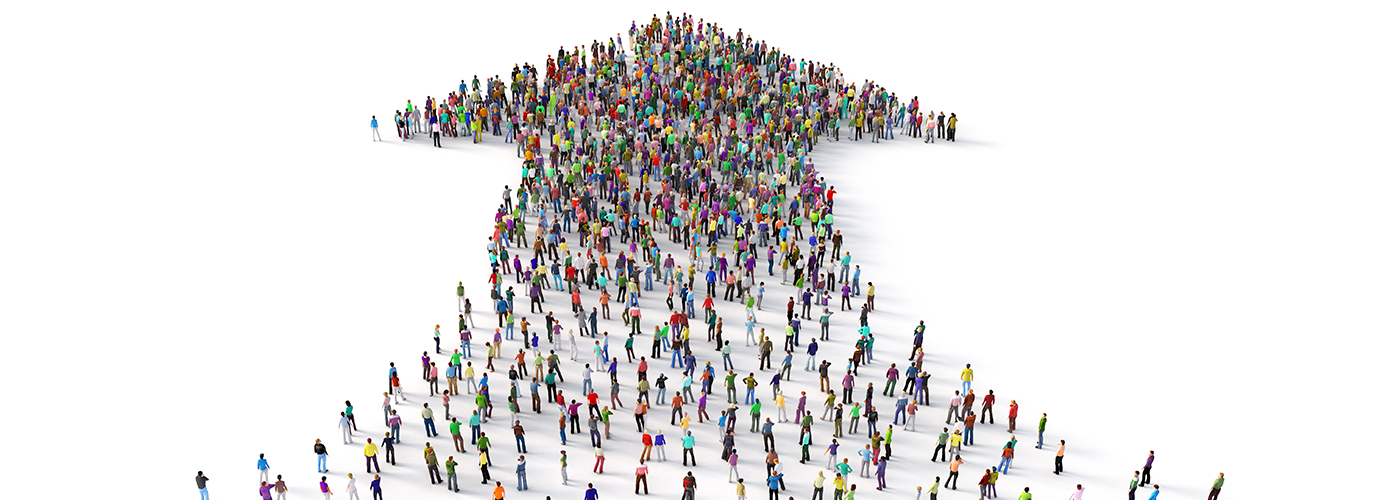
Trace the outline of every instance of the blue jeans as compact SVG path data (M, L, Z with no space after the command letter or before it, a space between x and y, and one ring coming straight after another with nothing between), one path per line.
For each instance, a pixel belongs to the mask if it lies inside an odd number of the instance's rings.
M749 405L753 404L754 398L754 394L755 388L748 388L746 392L745 405Z
M516 442L519 453L526 453L526 447L525 440L524 436L516 436Z
M528 486L525 471L518 471L517 477L518 481L517 487L518 491L528 489Z
M566 445L566 435L565 428L560 428L559 431L561 443L561 445Z
M963 391L962 394L968 393L972 388L971 386L972 382L968 381L963 381L962 384Z
M326 465L327 458L327 454L318 454L318 465L317 463L318 472L322 473L327 471L327 463Z
M435 436L439 435L436 429L433 419L423 419L426 432L428 437Z
M675 349L672 354L671 363L671 368L675 368L682 364L681 354L681 350Z
M907 419L904 407L900 407L896 409L895 417L892 423L896 425L899 424L899 415L903 416L903 424L906 424Z
M1042 448L1043 440L1043 432L1039 432L1038 435L1038 442L1036 447L1037 449L1041 449Z
M687 314L688 318L695 318L695 309L693 301L687 301Z
M471 350L471 340L463 340L461 345L463 352L463 357L472 357Z
M964 444L969 445L973 445L973 427L967 427L964 437Z
M399 444L399 433L400 425L392 425L391 428L392 436Z
M200 488L199 491L201 500L209 500L209 497L207 488Z
M665 400L666 390L665 388L659 388L658 391L656 404L661 404L659 405L665 404Z
M732 362L729 354L723 354L723 368L727 370L733 370L734 366Z
M472 445L476 445L476 440L480 432L480 426L470 425L471 436L470 443Z
M1011 465L1011 458L1002 458L999 464L995 469L1001 469L1001 474L1007 474L1008 470Z
M592 384L591 380L584 380L582 386L582 392L585 397L592 389Z

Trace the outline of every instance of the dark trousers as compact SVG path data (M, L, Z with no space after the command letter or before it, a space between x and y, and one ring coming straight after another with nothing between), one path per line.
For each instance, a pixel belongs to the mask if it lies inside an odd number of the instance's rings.
M940 453L942 458L941 459L943 462L946 461L946 448L945 443L937 445L935 450L933 454L932 461L936 461L937 454Z
M1057 473L1063 472L1063 456L1056 456L1054 462L1055 465L1053 470Z
M995 423L994 416L992 409L992 406L986 406L988 405L982 407L980 418L980 423L982 424L986 422L984 420L987 413L989 420L990 423Z
M951 471L948 476L945 486L951 489L957 489L956 484L958 481L958 471Z
M954 141L954 138L956 129L950 127L947 131L947 140L950 141Z
M1143 467L1142 474L1142 479L1141 484L1144 485L1150 484L1151 481L1150 476L1151 471L1151 467ZM1059 456L1058 458L1058 466L1059 464Z
M1212 488L1206 500L1216 500L1218 497L1220 492L1220 488Z
M436 129L432 134L432 135L434 142L434 146L437 147L441 147L440 142L440 133L438 129Z
M683 465L687 467L690 457L692 461L693 466L696 466L696 461L694 449L688 448L683 449Z

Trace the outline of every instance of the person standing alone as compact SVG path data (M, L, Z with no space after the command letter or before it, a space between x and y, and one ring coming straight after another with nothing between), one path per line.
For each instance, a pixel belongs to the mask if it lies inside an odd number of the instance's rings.
M200 494L200 500L208 500L209 498L207 486L208 477L204 476L203 471L199 471L195 478L197 487Z

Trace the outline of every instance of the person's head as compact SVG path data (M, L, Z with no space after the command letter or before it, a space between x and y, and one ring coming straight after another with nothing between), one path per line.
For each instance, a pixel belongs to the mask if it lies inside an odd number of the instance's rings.
M1154 451L1149 451L1149 456L1154 456Z
M316 444L320 444L322 442L321 439L316 439L315 442Z
M1158 485L1153 485L1153 487L1155 490L1159 490L1160 488L1160 486Z
M262 459L266 456L262 453L260 453L260 459Z

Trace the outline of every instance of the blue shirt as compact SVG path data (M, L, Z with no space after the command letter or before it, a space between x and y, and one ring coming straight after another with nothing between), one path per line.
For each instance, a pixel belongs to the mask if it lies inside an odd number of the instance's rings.
M371 127L374 128L378 128L378 122L376 118L372 118L371 121Z
M585 493L585 500L594 500L598 499L598 494L596 488L588 488Z

